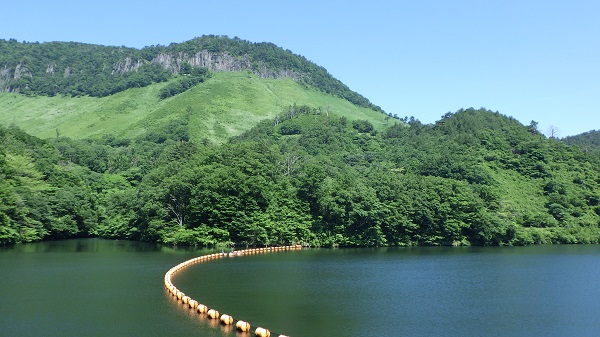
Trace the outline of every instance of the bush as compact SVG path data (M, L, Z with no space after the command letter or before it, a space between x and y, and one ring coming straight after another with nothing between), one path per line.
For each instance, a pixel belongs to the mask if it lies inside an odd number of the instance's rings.
M374 127L369 121L365 120L354 120L352 124L353 128L357 130L358 132L363 133L370 133L374 131Z

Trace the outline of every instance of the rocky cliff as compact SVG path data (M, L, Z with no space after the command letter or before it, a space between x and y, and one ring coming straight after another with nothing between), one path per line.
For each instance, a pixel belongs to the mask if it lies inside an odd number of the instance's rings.
M265 78L276 78L287 77L295 79L299 79L301 75L295 71L286 69L282 70L274 70L270 69L264 64L259 62L257 65L253 65L248 55L245 55L237 57L233 56L226 52L212 52L204 50L191 55L181 52L173 54L160 53L151 60L151 63L159 64L164 68L169 70L173 73L177 73L180 71L182 64L187 63L193 66L204 67L212 71L241 71L250 70L256 75ZM130 71L135 69L135 67L131 67Z
M21 63L17 63L14 67L10 67L6 65L0 70L0 92L7 91L13 91L13 87L12 84L23 77L27 77L31 78L32 75L29 69Z
M205 67L212 71L251 71L256 75L263 78L280 78L287 77L297 80L303 75L295 71L288 69L272 70L265 64L261 62L252 65L249 55L237 56L233 56L226 52L212 52L205 50L189 55L182 52L173 54L165 53L158 54L149 61L141 59L135 59L127 57L109 66L111 70L111 75L121 75L136 71L144 64L157 64L174 74L179 73L183 64L187 63L194 67ZM0 70L0 92L18 91L18 87L11 85L17 80L24 77L32 78L33 76L31 72L22 62L14 65L5 64ZM56 62L52 61L46 65L45 75L54 76L57 69ZM73 73L73 69L67 65L62 72L62 77L70 77Z

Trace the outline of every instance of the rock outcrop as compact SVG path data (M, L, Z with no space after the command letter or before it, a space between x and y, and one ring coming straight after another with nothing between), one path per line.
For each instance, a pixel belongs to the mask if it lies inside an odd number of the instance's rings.
M236 58L227 53L214 53L204 50L189 56L183 53L179 53L174 55L161 53L152 59L152 63L160 64L164 68L169 70L175 73L179 73L182 63L188 63L193 66L205 67L212 71L240 71L252 68L251 64L247 56Z
M30 71L23 63L19 63L13 68L11 68L6 65L0 70L0 92L9 92L16 91L13 88L12 83L17 80L24 77L33 77Z
M113 75L118 74L123 74L128 72L135 71L142 65L145 63L143 61L138 59L134 62L129 56L122 61L116 63L112 66L112 70L111 74Z
M204 50L191 55L191 56L181 52L177 54L166 54L162 53L153 58L151 63L158 64L174 73L178 73L183 63L188 63L192 66L204 67L212 71L240 71L249 70L259 77L268 78L276 78L287 77L295 79L301 78L299 74L291 70L281 70L277 71L268 68L264 65L253 65L249 57L245 55L237 57L233 56L226 52L220 53L216 53Z

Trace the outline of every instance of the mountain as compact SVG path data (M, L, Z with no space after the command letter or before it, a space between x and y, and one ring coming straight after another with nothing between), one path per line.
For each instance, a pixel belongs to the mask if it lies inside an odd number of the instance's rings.
M20 43L15 40L0 40L0 91L28 93L47 95L63 94L76 96L83 95L101 97L119 92L129 88L146 86L152 83L161 82L183 71L189 67L203 67L213 71L249 71L262 78L291 78L304 85L347 100L359 106L382 110L359 94L350 90L347 86L331 76L325 69L300 56L269 43L253 43L237 38L209 35L178 44L174 43L167 46L151 46L140 49L104 46L67 42L35 43Z
M75 138L98 138L109 135L120 138L144 137L162 132L160 128L171 123L185 123L190 138L196 141L203 139L218 143L249 129L259 121L272 118L294 104L313 106L353 119L367 119L379 129L387 124L390 118L361 96L353 92L319 67L301 57L270 44L258 44L225 37L205 36L180 44L147 47L140 50L131 48L98 46L76 43L22 43L0 40L0 92L0 121L3 125L14 124L35 135L45 138L60 136ZM192 76L200 69L208 70L199 76Z

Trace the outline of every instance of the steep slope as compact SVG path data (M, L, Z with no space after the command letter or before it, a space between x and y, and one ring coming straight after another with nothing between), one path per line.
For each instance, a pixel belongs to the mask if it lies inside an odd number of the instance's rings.
M44 138L63 136L74 138L98 138L108 134L121 138L136 138L156 130L174 120L184 121L192 140L206 139L219 143L252 127L262 120L272 118L293 104L326 108L335 113L351 119L366 119L379 128L388 123L385 115L371 109L358 106L350 102L304 86L290 78L260 78L250 72L217 72L208 80L181 94L162 100L158 96L160 90L171 82L158 83L142 88L134 88L105 97L27 96L14 93L0 93L0 124L13 124L34 135Z

